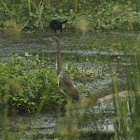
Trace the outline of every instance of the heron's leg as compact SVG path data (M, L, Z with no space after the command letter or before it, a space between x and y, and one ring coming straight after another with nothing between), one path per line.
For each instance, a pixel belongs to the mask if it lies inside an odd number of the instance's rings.
M62 35L62 29L60 29L61 33L61 37Z

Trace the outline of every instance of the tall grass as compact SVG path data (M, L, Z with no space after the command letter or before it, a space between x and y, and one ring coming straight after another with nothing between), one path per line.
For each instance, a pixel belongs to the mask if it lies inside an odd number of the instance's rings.
M127 64L125 68L127 79L127 84L128 94L125 101L121 101L118 95L116 80L115 78L114 81L114 86L116 98L117 100L115 104L114 102L114 109L116 105L118 107L115 109L117 113L115 114L119 117L118 118L114 123L115 129L117 132L117 138L126 140L133 139L137 140L140 139L140 133L139 135L140 129L140 100L140 63L139 59L140 61L139 53L132 53L133 55L129 57L128 56L128 52L125 51L127 50L124 50L126 58L125 59Z

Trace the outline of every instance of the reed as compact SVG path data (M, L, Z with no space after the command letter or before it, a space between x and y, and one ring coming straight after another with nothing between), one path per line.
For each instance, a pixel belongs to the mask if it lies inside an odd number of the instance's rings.
M132 53L132 56L128 56L128 51L127 53L126 48L124 51L126 55L124 56L126 56L125 60L127 64L125 68L127 80L127 84L128 94L125 100L126 101L121 101L118 95L116 80L115 78L114 81L114 88L116 97L116 101L114 104L115 111L118 119L114 122L115 129L117 133L117 138L120 139L127 139L125 140L134 139L138 139L140 138L140 134L138 133L140 124L140 118L137 116L140 116L140 102L139 104L140 96L140 58L138 53Z

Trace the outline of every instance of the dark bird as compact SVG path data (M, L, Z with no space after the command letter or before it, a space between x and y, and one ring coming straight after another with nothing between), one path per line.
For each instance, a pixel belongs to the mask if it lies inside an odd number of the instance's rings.
M56 35L56 30L60 30L61 32L61 36L62 34L62 25L65 23L67 23L67 20L63 21L60 21L57 19L53 20L51 20L50 23L50 28L54 30L54 31Z
M57 73L58 85L60 89L61 92L64 93L72 98L73 100L78 101L79 101L79 93L77 89L76 90L76 86L73 81L69 75L62 71L61 64L61 49L59 39L56 37L52 37L54 38L50 38L50 40L55 40L57 44L57 61L56 66L57 64L56 69L57 67Z

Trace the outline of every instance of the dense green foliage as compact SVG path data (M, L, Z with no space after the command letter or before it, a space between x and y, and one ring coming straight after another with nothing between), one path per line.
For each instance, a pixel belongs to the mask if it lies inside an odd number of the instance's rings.
M61 93L60 92L58 87L57 82L56 70L51 67L47 62L47 61L39 58L39 53L35 56L25 53L25 57L17 56L19 55L14 55L11 62L0 62L0 74L1 72L0 79L0 105L4 104L8 104L10 111L13 107L16 111L20 112L22 111L29 112L33 112L37 110L40 105L42 106L42 111L51 111L57 109L63 108L66 102L66 96L65 96ZM82 83L78 86L78 91L79 89L80 93L84 92L85 97L86 96L88 95L90 91L89 92L85 91L85 82L88 80L94 80L93 76L94 77L99 77L106 74L106 72L105 68L101 66L101 62L98 62L99 58L100 60L100 55L95 57L96 68L92 67L85 67L85 64L78 68L78 65L73 66L71 63L66 64L63 68L66 73L70 74L73 78L78 79L82 79ZM41 102L43 102L43 106L42 104Z
M71 29L77 27L81 29L84 26L89 26L83 31L94 30L101 30L124 29L131 30L135 29L136 30L140 28L140 10L139 12L140 7L139 0L132 1L130 0L129 1L125 0L121 1L117 0L112 1L108 0L101 0L97 1L87 0L82 0L76 1L78 0L71 1L65 0L67 1L57 0L56 2L52 1L26 0L21 1L16 0L12 1L12 0L5 1L1 0L0 3L0 25L2 26L3 23L8 20L15 20L21 27L21 29L28 28L32 29L30 28L44 29L49 27L49 21L54 18L57 18L62 20L67 19L68 19L68 25L70 26L66 26L67 29ZM82 21L84 20L85 22Z
M0 79L0 103L5 103L5 101L8 97L8 104L10 108L14 108L18 111L25 111L32 112L37 110L42 100L44 101L43 110L49 110L49 111L60 108L64 105L65 98L64 97L59 91L57 84L56 72L54 70L50 68L46 62L42 60L39 60L39 56L31 56L26 54L27 56L27 60L22 60L19 56L15 57L14 56L13 62L9 63L5 62L1 62L0 65L0 74L1 72Z

